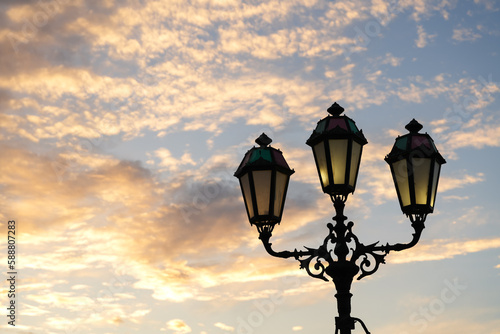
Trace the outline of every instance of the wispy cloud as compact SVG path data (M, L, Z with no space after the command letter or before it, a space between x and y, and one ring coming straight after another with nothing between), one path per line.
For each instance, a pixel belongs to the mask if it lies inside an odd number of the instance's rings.
M500 238L492 238L490 239L482 239L458 241L448 240L435 240L431 243L422 243L413 250L402 253L394 253L388 261L395 263L405 263L419 261L431 261L447 259L455 257L455 256L478 252L490 249L500 248Z
M168 329L173 330L175 334L184 334L189 333L192 331L190 327L183 320L179 319L173 319L169 321L166 323Z
M235 328L233 327L220 322L218 322L213 325L218 328L219 328L224 331L230 332L234 332L235 330Z
M472 184L485 181L484 174L480 173L476 175L471 175L463 174L459 177L452 177L444 176L440 178L439 191L441 192L445 192L449 191L453 189L462 188Z
M425 31L423 26L422 25L418 25L417 27L417 31L418 37L415 41L415 45L419 48L425 48L430 41L431 43L436 36L437 35L430 35Z
M453 31L452 39L459 42L463 42L466 41L471 42L476 40L482 37L479 33L473 31L473 29L469 28L454 28Z

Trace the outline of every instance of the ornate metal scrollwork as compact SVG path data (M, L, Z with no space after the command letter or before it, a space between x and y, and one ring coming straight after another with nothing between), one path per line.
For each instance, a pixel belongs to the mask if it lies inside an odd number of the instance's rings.
M359 280L366 276L370 275L376 272L381 264L385 264L385 257L388 253L382 254L377 253L374 249L378 242L367 246L361 245L362 250L359 253L358 259L361 258L361 262L359 264L359 268L361 272L357 279Z
M298 251L299 250L277 252L272 249L272 245L269 241L273 230L269 228L259 228L259 237L262 241L267 252L273 256L285 258L293 257L300 262L300 268L305 269L309 276L327 281L329 276L335 284L337 291L336 297L340 316L336 318L337 333L340 327L354 329L354 322L360 322L365 332L370 334L361 319L350 317L350 299L352 295L349 290L355 276L359 280L376 272L381 264L385 264L385 256L391 251L399 251L410 248L417 244L424 228L425 215L418 215L410 217L415 232L411 241L407 244L381 245L377 242L367 245L360 243L356 235L352 231L354 224L351 220L345 225L346 218L343 213L345 198L334 198L334 203L336 215L333 219L337 224L327 223L329 232L324 241L317 249L305 247L306 250Z
M318 254L320 251L305 247L314 253L308 257L304 259L299 259L300 265L300 269L305 269L309 276L327 281L330 281L325 277L326 269L325 265L324 265L321 260L322 257ZM316 258L316 262L313 264L310 263ZM311 270L311 265L316 272L316 273Z
M301 269L305 269L309 276L328 281L327 275L333 278L330 274L336 263L349 262L356 265L359 270L358 280L370 275L376 272L381 264L385 264L385 256L391 251L400 251L414 246L418 241L423 230L425 217L419 217L412 222L412 226L415 230L412 241L406 244L384 245L378 245L378 242L368 245L361 244L358 238L352 231L354 224L351 220L346 224L344 223L347 217L343 216L343 209L344 201L339 200L333 203L338 214L332 219L336 220L336 224L328 223L327 225L329 232L324 240L323 244L316 249L305 247L306 251L297 251L297 248L292 252L288 251L276 252L272 249L272 245L269 240L273 232L267 229L259 230L260 234L260 238L269 254L273 256L285 258L293 257L299 261ZM353 247L347 247L354 242ZM328 249L332 247L328 247L333 245L333 249Z

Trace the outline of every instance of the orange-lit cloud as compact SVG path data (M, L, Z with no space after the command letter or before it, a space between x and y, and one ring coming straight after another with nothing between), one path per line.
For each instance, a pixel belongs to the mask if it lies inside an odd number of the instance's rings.
M214 326L219 328L224 331L230 332L234 332L235 330L235 328L231 326L229 326L223 323L217 322L219 323L215 323Z
M183 320L179 319L173 319L167 322L167 328L174 331L175 334L182 334L189 333L192 331L191 329Z

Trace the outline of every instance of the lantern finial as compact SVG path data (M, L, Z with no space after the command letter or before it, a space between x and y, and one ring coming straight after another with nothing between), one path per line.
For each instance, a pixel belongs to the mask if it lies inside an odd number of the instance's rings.
M423 127L419 122L414 119L412 119L405 127L410 133L415 134L419 132Z
M263 133L254 141L262 147L265 147L269 145L272 141L272 139L268 137L265 133Z
M340 115L344 110L344 108L340 106L336 101L332 106L327 109L327 110L331 115L336 116L340 116Z

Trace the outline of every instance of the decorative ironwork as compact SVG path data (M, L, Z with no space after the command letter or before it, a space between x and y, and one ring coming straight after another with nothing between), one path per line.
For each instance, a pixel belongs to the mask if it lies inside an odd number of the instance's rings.
M362 244L352 230L354 224L351 220L346 224L347 217L344 216L343 212L347 196L337 197L333 196L332 200L336 211L336 216L332 217L336 224L328 223L327 227L329 231L322 245L317 248L303 247L307 250L282 251L278 252L274 251L270 242L272 229L259 230L260 237L267 252L273 256L283 258L294 258L300 262L300 269L305 269L309 276L326 281L332 280L336 284L339 315L336 320L336 325L341 334L351 332L342 330L342 328L354 329L354 322L360 322L365 332L369 333L361 319L350 317L350 287L355 276L359 280L376 272L381 264L385 264L385 257L392 251L401 251L413 247L419 240L423 229L426 216L416 216L412 218L412 225L414 231L412 240L408 244L381 245L377 242L367 245Z
M316 249L304 246L307 251L287 251L277 252L272 249L272 245L269 241L272 234L272 230L259 230L261 239L267 252L271 255L276 257L287 258L293 257L299 261L301 269L305 269L310 276L324 280L329 281L325 276L327 267L332 265L337 261L347 261L352 263L356 263L361 273L357 279L359 280L376 272L381 264L385 264L385 256L391 251L400 251L413 247L418 241L424 228L424 223L425 217L422 217L411 224L415 231L412 241L406 244L381 245L377 242L367 245L362 244L352 230L354 224L351 220L347 225L343 223L347 217L343 216L342 211L337 211L337 215L333 218L337 220L337 224L328 223L327 225L329 232L323 243ZM335 202L335 207L337 208L344 205L343 202ZM335 245L334 250L328 250L329 243ZM349 248L348 244L354 242L355 248ZM310 268L312 267L320 273L313 273ZM351 255L347 260L347 254Z

